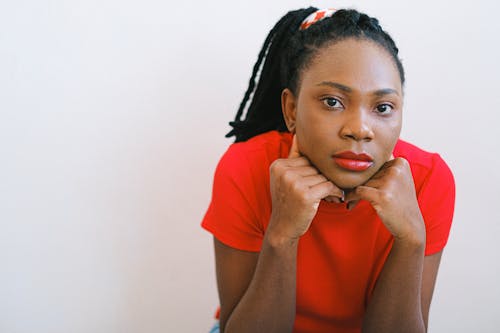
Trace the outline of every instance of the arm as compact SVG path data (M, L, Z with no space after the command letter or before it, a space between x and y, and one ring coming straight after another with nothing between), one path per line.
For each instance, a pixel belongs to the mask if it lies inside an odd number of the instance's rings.
M386 163L383 168L365 184L356 188L345 198L349 201L355 201L361 199L368 200L376 211L384 224L394 237L394 244L381 272L374 290L363 321L363 332L426 332L429 308L440 259L441 253L428 257L424 257L426 239L425 226L421 212L417 202L415 190L408 162L400 157Z
M300 156L294 139L289 158L275 161L271 166L270 173L272 212L269 224L264 237L260 253L240 251L227 246L215 239L216 269L221 309L220 320L221 331L227 333L236 332L240 333L249 332L292 332L295 317L296 273L297 250L299 238L308 230L322 198L333 196L340 197L344 194L314 168L305 157Z
M428 325L429 312L434 289L439 267L442 254L442 250L440 252L424 257L424 265L423 269L421 298L422 308L422 313L426 329L427 331Z
M442 251L430 256L423 257L423 246L409 245L396 241L392 249L377 282L372 299L368 307L363 324L363 332L423 332L427 330L429 310Z
M266 237L260 253L240 251L227 246L215 239L215 247L218 285L221 309L220 318L221 332L290 332L293 326L295 313L295 290L296 268L297 241L283 244L274 244Z

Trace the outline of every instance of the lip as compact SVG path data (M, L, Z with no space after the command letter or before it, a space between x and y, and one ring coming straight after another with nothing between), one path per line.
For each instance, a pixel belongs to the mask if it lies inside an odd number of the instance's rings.
M347 170L360 172L366 170L373 165L373 158L369 155L365 153L357 153L350 151L345 151L337 154L333 155L333 159L336 164L342 168Z

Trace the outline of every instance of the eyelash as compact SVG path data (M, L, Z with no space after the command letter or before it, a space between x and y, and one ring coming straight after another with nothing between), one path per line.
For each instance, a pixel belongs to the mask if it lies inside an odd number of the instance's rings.
M379 114L383 115L390 114L394 109L395 108L391 105L387 103L385 103L377 105L376 109ZM379 108L383 106L388 107L390 108L389 112L380 111Z
M343 108L343 104L342 104L339 99L331 97L326 97L322 99L323 103L327 108L332 109L336 109L340 107L336 106L328 105L327 101L333 101L331 100L338 102Z
M339 99L332 97L326 97L322 99L323 104L328 108L331 109L335 109L342 108L344 107L342 103ZM392 105L388 103L384 103L377 105L375 109L377 113L378 113L382 115L387 115L391 113L394 109L393 105ZM328 101L336 101L341 106L333 106L328 104ZM380 111L379 107L388 107L390 108L389 112L384 111Z

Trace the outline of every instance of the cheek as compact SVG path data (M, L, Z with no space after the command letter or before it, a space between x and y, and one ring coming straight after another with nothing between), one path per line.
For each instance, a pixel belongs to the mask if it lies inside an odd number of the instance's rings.
M336 124L328 113L323 112L317 104L313 102L305 103L299 103L297 110L296 118L296 122L297 130L301 130L303 135L312 138L320 138L327 134L331 135L332 131L336 126Z
M387 134L389 137L391 141L395 143L398 139L400 135L402 127L402 120L401 116L399 116L388 126L387 130Z
M378 141L382 150L383 157L387 159L391 157L393 150L399 138L401 130L401 121L397 120L389 124L385 124L377 129L376 140L378 136Z
M323 120L310 114L307 114L296 118L296 132L298 141L302 144L303 149L304 147L304 152L313 152L317 150L321 150L321 146L323 146L325 142L331 141L333 129L332 126L328 126L326 122Z
M296 129L297 139L300 146L301 146L304 153L309 150L316 140L315 133L317 133L318 127L318 120L314 118L311 112L307 112L307 106L299 105L296 118Z

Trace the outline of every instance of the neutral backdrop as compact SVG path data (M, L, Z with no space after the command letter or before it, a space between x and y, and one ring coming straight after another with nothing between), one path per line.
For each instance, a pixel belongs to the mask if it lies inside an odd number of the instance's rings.
M500 323L500 234L499 189L500 181L499 117L500 94L499 3L493 0L462 3L455 1L292 1L162 1L100 0L72 1L0 0L0 333L208 332L218 302L216 289L211 236L198 226L210 201L213 172L218 160L232 140L224 138L245 90L256 56L269 29L287 10L312 4L321 7L354 7L377 17L398 43L407 75L403 138L443 156L455 173L457 189L456 212L450 239L444 253L431 310L430 332L498 332Z

